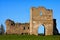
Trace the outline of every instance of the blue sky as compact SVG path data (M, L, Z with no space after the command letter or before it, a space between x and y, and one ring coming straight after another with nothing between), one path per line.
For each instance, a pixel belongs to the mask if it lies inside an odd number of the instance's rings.
M57 28L59 31L60 33L60 16L59 18L60 14L60 1L58 0L0 0L0 24L3 24L5 29L6 29L6 27L5 23L6 19L9 19L7 18L14 20L15 22L19 22L23 23L31 21L30 20L30 8L32 7L36 7L43 6L48 9L53 9L53 18L55 18L57 23Z

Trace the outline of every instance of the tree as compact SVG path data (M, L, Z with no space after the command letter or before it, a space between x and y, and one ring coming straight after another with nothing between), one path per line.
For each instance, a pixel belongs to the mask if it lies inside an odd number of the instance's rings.
M4 28L3 24L1 24L0 29L0 34L4 34L5 31Z

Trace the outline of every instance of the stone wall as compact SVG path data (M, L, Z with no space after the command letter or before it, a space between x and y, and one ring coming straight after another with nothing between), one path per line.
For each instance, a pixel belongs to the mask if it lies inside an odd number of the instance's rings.
M47 9L43 7L37 7L39 8L32 7L30 10L30 23L16 23L13 21L9 19L7 19L5 23L6 25L6 34L28 34L33 35L31 34L38 35L38 27L41 25L45 26L44 27L44 32L45 34L43 35L54 35L59 33L56 27L56 19L53 19L53 11L51 9Z
M29 34L29 23L13 23L15 22L9 19L7 19L6 22L6 33L9 34Z
M38 31L37 33L39 25L44 25L45 29L45 35L53 35L53 14L51 9L47 9L43 7L37 7L39 8L32 7L30 11L30 34L38 35Z

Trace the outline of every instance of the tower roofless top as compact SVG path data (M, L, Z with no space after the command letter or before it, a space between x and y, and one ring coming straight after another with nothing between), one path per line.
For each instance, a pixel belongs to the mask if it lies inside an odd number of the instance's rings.
M51 11L52 12L54 10L50 9L46 9L45 7L41 6L37 7L33 7L30 9L34 9L43 8L47 10L47 11Z

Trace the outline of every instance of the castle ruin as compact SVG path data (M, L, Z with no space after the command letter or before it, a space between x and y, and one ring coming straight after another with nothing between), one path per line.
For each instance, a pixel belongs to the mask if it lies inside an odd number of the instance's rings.
M38 35L38 31L37 33L39 25L43 25L44 27L44 32L45 30L44 34L47 35L59 34L58 33L58 31L56 27L56 19L53 19L53 11L51 9L47 9L43 7L37 7L39 8L32 7L30 10L30 23L16 23L13 21L9 19L7 19L5 23L6 23L6 34L28 34L33 35L31 34L36 35Z

